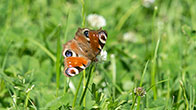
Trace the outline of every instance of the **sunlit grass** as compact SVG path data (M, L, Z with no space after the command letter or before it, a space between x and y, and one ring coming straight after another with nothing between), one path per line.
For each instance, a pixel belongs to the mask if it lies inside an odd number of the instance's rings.
M84 109L116 110L120 109L127 110L132 109L137 110L141 110L145 109L152 110L174 109L179 110L196 110L196 74L196 61L195 63L196 54L195 50L196 46L196 16L195 12L196 8L196 1L192 0L184 0L180 1L176 0L153 1L147 0L135 1L125 0L121 1L107 0L103 1L97 0L80 0L56 1L50 0L18 1L13 1L1 0L0 3L0 109L16 109L20 110L31 109L39 110L46 109L56 110L73 109L77 110ZM107 42L104 48L107 52L108 56L106 61L91 64L85 71L76 76L69 78L63 75L63 66L62 45L73 38L78 27L86 27L94 29L85 17L92 14L96 14L104 17L107 25L102 28L108 32ZM134 41L126 41L122 36L128 32L135 33L131 37L137 39ZM135 88L143 89L146 93L143 97L141 95L134 92ZM148 6L143 4L148 1Z

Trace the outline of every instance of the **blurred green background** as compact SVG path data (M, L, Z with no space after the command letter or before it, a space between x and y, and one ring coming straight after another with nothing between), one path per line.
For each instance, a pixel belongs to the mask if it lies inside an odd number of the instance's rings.
M74 101L74 97L76 96L75 107L75 109L101 109L118 110L135 109L139 110L148 109L152 110L173 109L181 110L186 109L195 110L196 108L196 19L196 0L144 0L140 1L134 0L85 0L82 8L82 0L5 0L1 0L0 3L0 109L36 109L40 110L51 109L72 109ZM107 60L97 64L93 73L91 73L91 78L83 104L79 104L83 90L87 77L83 80L77 96L76 93L82 73L72 78L68 78L63 75L63 67L62 46L67 41L73 39L78 27L82 27L83 17L83 13L86 18L85 27L93 29L99 29L88 25L90 24L87 20L87 16L91 14L97 14L104 17L106 21L106 26L102 28L108 32L108 37L107 42L104 48L107 52ZM141 97L134 93L134 89L141 86L146 90L146 95ZM87 67L86 75L90 74Z

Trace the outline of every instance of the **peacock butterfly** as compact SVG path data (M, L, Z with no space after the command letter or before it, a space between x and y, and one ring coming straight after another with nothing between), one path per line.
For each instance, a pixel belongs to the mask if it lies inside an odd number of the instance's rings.
M63 47L64 65L64 73L67 77L71 77L76 75L80 73L82 71L89 66L89 64L97 60L96 56L100 53L103 48L105 44L107 39L107 35L106 31L101 28L98 30L91 30L87 28L78 28L78 29L75 35L74 39L73 39L69 41L65 44L63 44L64 49Z

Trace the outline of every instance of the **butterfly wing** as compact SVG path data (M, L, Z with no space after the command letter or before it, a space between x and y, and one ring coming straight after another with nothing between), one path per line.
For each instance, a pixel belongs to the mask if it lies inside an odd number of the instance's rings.
M64 73L67 77L71 77L76 75L80 73L82 71L87 67L88 67L91 62L92 61L87 58L88 57L83 56L84 53L83 52L80 48L77 41L74 39L67 42L67 43L62 46L64 46L63 53L64 58L65 56L64 61Z
M98 30L91 30L87 28L83 28L83 29L78 28L78 32L77 30L75 39L77 39L79 46L80 47L81 47L85 54L85 56L92 60L94 60L99 53L100 53L103 48L105 44L107 39L107 35L106 31L102 30L101 28Z
M78 30L73 40L68 41L65 45L64 43L63 56L65 57L64 62L64 73L67 77L71 77L77 75L87 67L88 67L91 62L96 60L96 57L100 52L103 48L106 42L107 38L107 34L104 30L100 29L96 31L92 30L90 30L87 28L82 28L84 29L78 28Z
M64 63L64 67L65 65L64 69L64 73L67 77L71 77L76 75L80 73L82 71L87 67L88 67L91 61L86 59L87 58L81 57L67 57L63 60L65 60Z

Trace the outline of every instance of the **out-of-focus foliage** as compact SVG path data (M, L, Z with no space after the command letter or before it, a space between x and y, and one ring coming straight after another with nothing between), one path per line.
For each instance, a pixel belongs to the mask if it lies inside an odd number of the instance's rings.
M84 0L84 10L86 18L91 14L97 14L103 16L106 21L106 26L102 28L108 32L108 37L106 45L103 49L107 51L107 59L105 62L96 64L95 71L92 73L90 82L82 105L79 104L83 89L83 85L80 87L76 101L75 109L99 109L103 110L108 109L112 110L117 109L159 109L196 109L196 54L196 0L145 0L141 1L129 0ZM60 45L73 38L78 27L82 26L82 4L80 0L0 0L0 109L53 109L72 109L74 98L78 85L82 73L72 78L68 78L63 75L63 55L61 58L60 79L56 78L56 56L61 55L57 50L57 41L60 36ZM134 93L134 89L141 86L146 90L146 95L141 97ZM85 26L89 28L98 29L91 27L87 20ZM59 82L59 89L56 85L57 79ZM145 70L145 63L149 61ZM89 67L86 72L88 76Z

